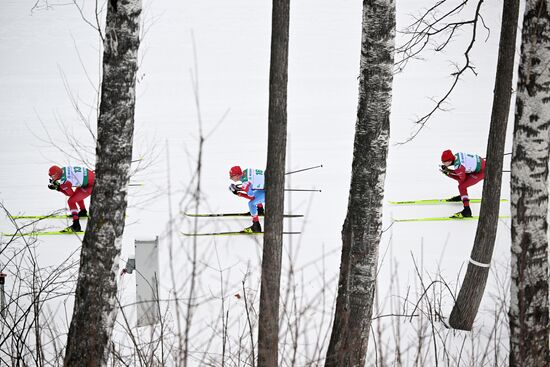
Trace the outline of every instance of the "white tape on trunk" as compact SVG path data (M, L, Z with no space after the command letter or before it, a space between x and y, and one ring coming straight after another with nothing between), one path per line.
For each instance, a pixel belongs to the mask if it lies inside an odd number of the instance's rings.
M482 263L476 261L471 258L470 257L469 261L471 264L481 267L485 268L489 268L490 266L490 264Z

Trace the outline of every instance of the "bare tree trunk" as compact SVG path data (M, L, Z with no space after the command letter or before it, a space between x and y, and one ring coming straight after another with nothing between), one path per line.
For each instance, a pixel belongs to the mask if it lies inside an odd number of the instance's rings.
M333 328L325 362L325 366L364 366L365 362L374 300L378 254L382 222L382 206L390 126L389 121L393 75L395 25L395 5L393 0L363 0L363 10L358 109L357 116L350 191L346 218L342 230L342 250L338 292Z
M98 124L96 179L91 199L90 216L82 245L79 276L76 289L74 310L70 326L64 363L67 366L97 366L106 364L108 356L108 344L116 317L116 276L118 272L118 260L124 227L124 221L127 204L127 186L129 178L132 151L135 98L135 79L137 68L137 56L139 44L139 18L141 11L141 0L110 0L108 3L104 44L103 67L103 76Z
M265 220L265 229L263 249L259 319L258 352L258 366L278 367L279 305L282 250L285 169L287 129L287 94L288 72L289 18L290 0L274 0L272 14L271 60L270 67L268 147L266 173L266 202L267 214Z
M507 122L510 109L510 105L514 67L514 59L519 11L519 0L504 0L496 77L489 135L487 147L486 171L482 194L483 198L476 235L466 274L456 301L450 316L450 326L457 329L471 330L475 318L484 293L495 242L499 213L504 149L506 137Z
M509 312L510 332L510 366L550 366L549 336L548 267L548 222L548 168L550 149L550 111L548 103L550 99L550 1L538 0L527 1L523 22L521 56L519 72L511 171L512 235L511 262L511 299Z

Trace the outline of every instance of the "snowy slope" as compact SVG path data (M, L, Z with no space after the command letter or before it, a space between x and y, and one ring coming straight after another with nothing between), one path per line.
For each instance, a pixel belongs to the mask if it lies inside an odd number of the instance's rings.
M201 119L205 135L216 127L205 143L202 179L203 200L200 211L246 211L246 202L229 194L227 172L231 165L264 168L266 151L270 21L269 2L207 0L198 2L174 1L144 2L144 30L136 116L135 159L142 158L144 167L131 180L144 186L132 187L122 258L133 252L133 239L161 235L162 293L171 297L171 260L178 278L184 278L189 270L185 265L193 241L180 239L176 231L192 229L190 221L177 221L170 254L170 237L166 233L171 198L172 216L180 218L181 202L194 170L198 131L198 120L191 75L198 75ZM82 159L94 163L93 139L75 113L74 102L94 126L96 95L101 60L97 35L71 5L31 11L35 1L1 1L0 7L0 91L0 200L13 213L39 214L65 207L64 197L47 189L47 168L52 164L76 164ZM285 267L291 258L296 268L303 270L303 293L312 298L323 285L319 278L323 270L330 281L325 290L332 297L339 268L340 231L346 212L356 107L361 13L361 2L308 0L292 3L289 73L288 170L323 164L323 168L289 176L289 187L322 189L322 193L289 195L288 212L308 214L305 220L286 221L289 230L303 229L304 235L287 242L284 257ZM438 113L418 137L404 145L395 145L408 137L414 128L412 121L431 107L430 97L441 96L450 83L451 60L462 62L460 48L468 34L452 45L460 49L438 55L430 61L413 63L403 72L395 76L392 134L386 181L386 200L450 197L458 194L454 183L436 171L442 149L484 154L489 124L498 37L499 4L486 4L486 21L491 29L489 39L474 50L474 61L478 75L467 74L453 95L447 112ZM408 223L391 224L391 217L445 216L459 210L460 206L395 207L385 206L385 231L381 244L380 297L392 292L398 271L400 295L417 284L413 255L427 275L441 273L453 290L458 286L475 236L476 222ZM250 287L257 287L262 243L249 238L200 239L198 243L203 269L200 282L201 296L205 301L214 292L220 298L220 268L228 285L223 294L237 310L243 303L231 296L240 291L242 278L249 273ZM49 266L79 248L76 238L41 238L38 247L40 265ZM500 224L495 252L499 271L506 267L510 240L508 220ZM237 230L249 224L247 220L200 220L201 230ZM410 16L431 1L397 2L399 28L410 22ZM196 313L197 327L202 328L219 308L219 303L211 302ZM122 298L132 301L133 276L122 278ZM483 326L491 322L485 312L475 325L481 334L490 333ZM494 298L486 296L481 310L491 309L496 304ZM453 348L459 348L464 334L449 339ZM504 174L503 197L508 198L509 177ZM442 304L447 315L452 305L449 294ZM77 152L67 141L67 135L80 143ZM5 218L0 222L5 233L13 230ZM480 197L481 183L470 191L471 196ZM319 257L328 252L321 272ZM491 278L487 289L496 289L495 280ZM49 221L46 226L62 226L61 222ZM502 214L509 214L508 204L502 205ZM52 145L57 143L64 153Z

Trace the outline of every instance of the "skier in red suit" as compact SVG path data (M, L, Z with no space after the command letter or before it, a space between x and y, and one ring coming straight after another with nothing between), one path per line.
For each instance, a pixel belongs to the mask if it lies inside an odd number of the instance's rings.
M469 198L467 188L474 185L484 179L485 169L485 160L478 155L458 152L460 153L453 154L451 150L445 150L442 154L441 159L442 163L441 170L442 173L458 182L458 188L460 195L449 199L449 201L462 201L464 208L461 212L456 213L451 217L456 218L472 217L471 209L469 205Z
M77 232L81 231L81 226L79 220L80 217L87 217L88 215L85 205L84 199L90 196L91 194L95 179L94 172L84 167L76 166L61 167L54 165L49 170L50 181L48 188L52 190L60 191L69 197L68 204L73 221L72 225L68 227L65 231L72 231Z
M242 170L240 166L235 166L230 169L229 174L230 179L236 183L232 183L229 188L232 193L240 197L248 199L249 212L252 218L252 226L245 228L243 232L251 233L262 232L262 229L259 221L259 217L265 214L263 206L265 201L264 174L263 170L249 168Z

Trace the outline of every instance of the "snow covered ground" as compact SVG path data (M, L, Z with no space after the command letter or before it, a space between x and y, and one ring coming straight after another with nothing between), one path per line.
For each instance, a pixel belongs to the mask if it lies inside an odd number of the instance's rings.
M185 193L194 173L199 127L192 80L197 76L202 127L208 138L204 145L201 212L246 211L246 202L229 194L227 172L230 166L266 167L269 50L271 9L268 2L207 0L201 1L145 1L137 103L134 158L143 160L132 181L143 185L131 187L122 258L132 255L134 239L161 236L161 289L166 298L173 297L173 266L179 295L185 291L189 255L194 241L180 238L179 231L192 231L192 222L181 220ZM47 168L52 164L92 164L94 160L93 137L81 120L87 120L94 127L101 56L97 32L83 20L75 6L42 2L33 10L36 1L4 0L0 4L0 166L0 200L11 213L42 214L65 207L65 196L47 190ZM289 176L288 187L322 189L321 193L294 193L288 196L287 212L307 214L304 220L287 220L287 229L304 231L300 238L288 238L283 261L299 270L300 291L310 301L325 287L328 309L332 305L339 265L340 231L346 214L357 100L357 81L361 25L361 3L352 0L292 1L291 13L288 120L288 170L323 164L323 168ZM491 34L481 32L472 56L478 75L467 73L452 96L446 112L438 113L412 142L399 146L414 130L413 120L433 106L430 97L440 97L451 83L452 61L460 63L469 32L461 32L451 51L427 55L424 62L414 62L395 77L391 130L392 134L386 181L386 201L456 196L456 185L436 170L442 149L485 154L497 53L500 4L484 4L485 19ZM391 223L391 218L445 216L460 210L460 206L386 207L384 220L386 229L380 247L380 314L389 313L389 303L400 304L409 287L419 287L414 261L426 277L440 274L455 292L464 273L476 230L476 222ZM242 292L241 282L248 273L248 286L257 290L262 242L248 237L226 238L202 238L197 241L201 270L198 302L208 306L197 308L194 327L199 330L208 326L219 310L222 297L238 315L243 314L243 301L232 295ZM79 248L77 237L40 237L37 248L40 267L53 266ZM491 311L499 304L493 295L508 291L491 276L474 332L487 335L492 331ZM499 224L493 268L504 282L510 244L509 219ZM400 30L433 1L397 1L398 25ZM241 230L249 220L200 220L200 230ZM121 279L121 298L131 304L135 279L130 274ZM459 350L467 333L448 333L448 349ZM399 318L403 333L417 333L413 322ZM167 232L171 207L177 224L171 240ZM441 303L447 317L453 301L447 292ZM503 198L509 197L509 175L503 174ZM42 227L60 228L66 224L54 220L38 224ZM14 230L4 216L0 222L2 233ZM64 320L66 311L53 305L58 320ZM319 322L321 312L307 313L313 324ZM482 184L470 190L471 197L480 197ZM8 288L13 264L5 264ZM87 4L83 12L89 21L93 4ZM511 122L505 151L511 152ZM509 215L509 204L503 204L501 215ZM220 273L227 287L220 291ZM499 353L505 357L507 339ZM321 282L323 272L329 284ZM480 205L473 205L474 216Z

